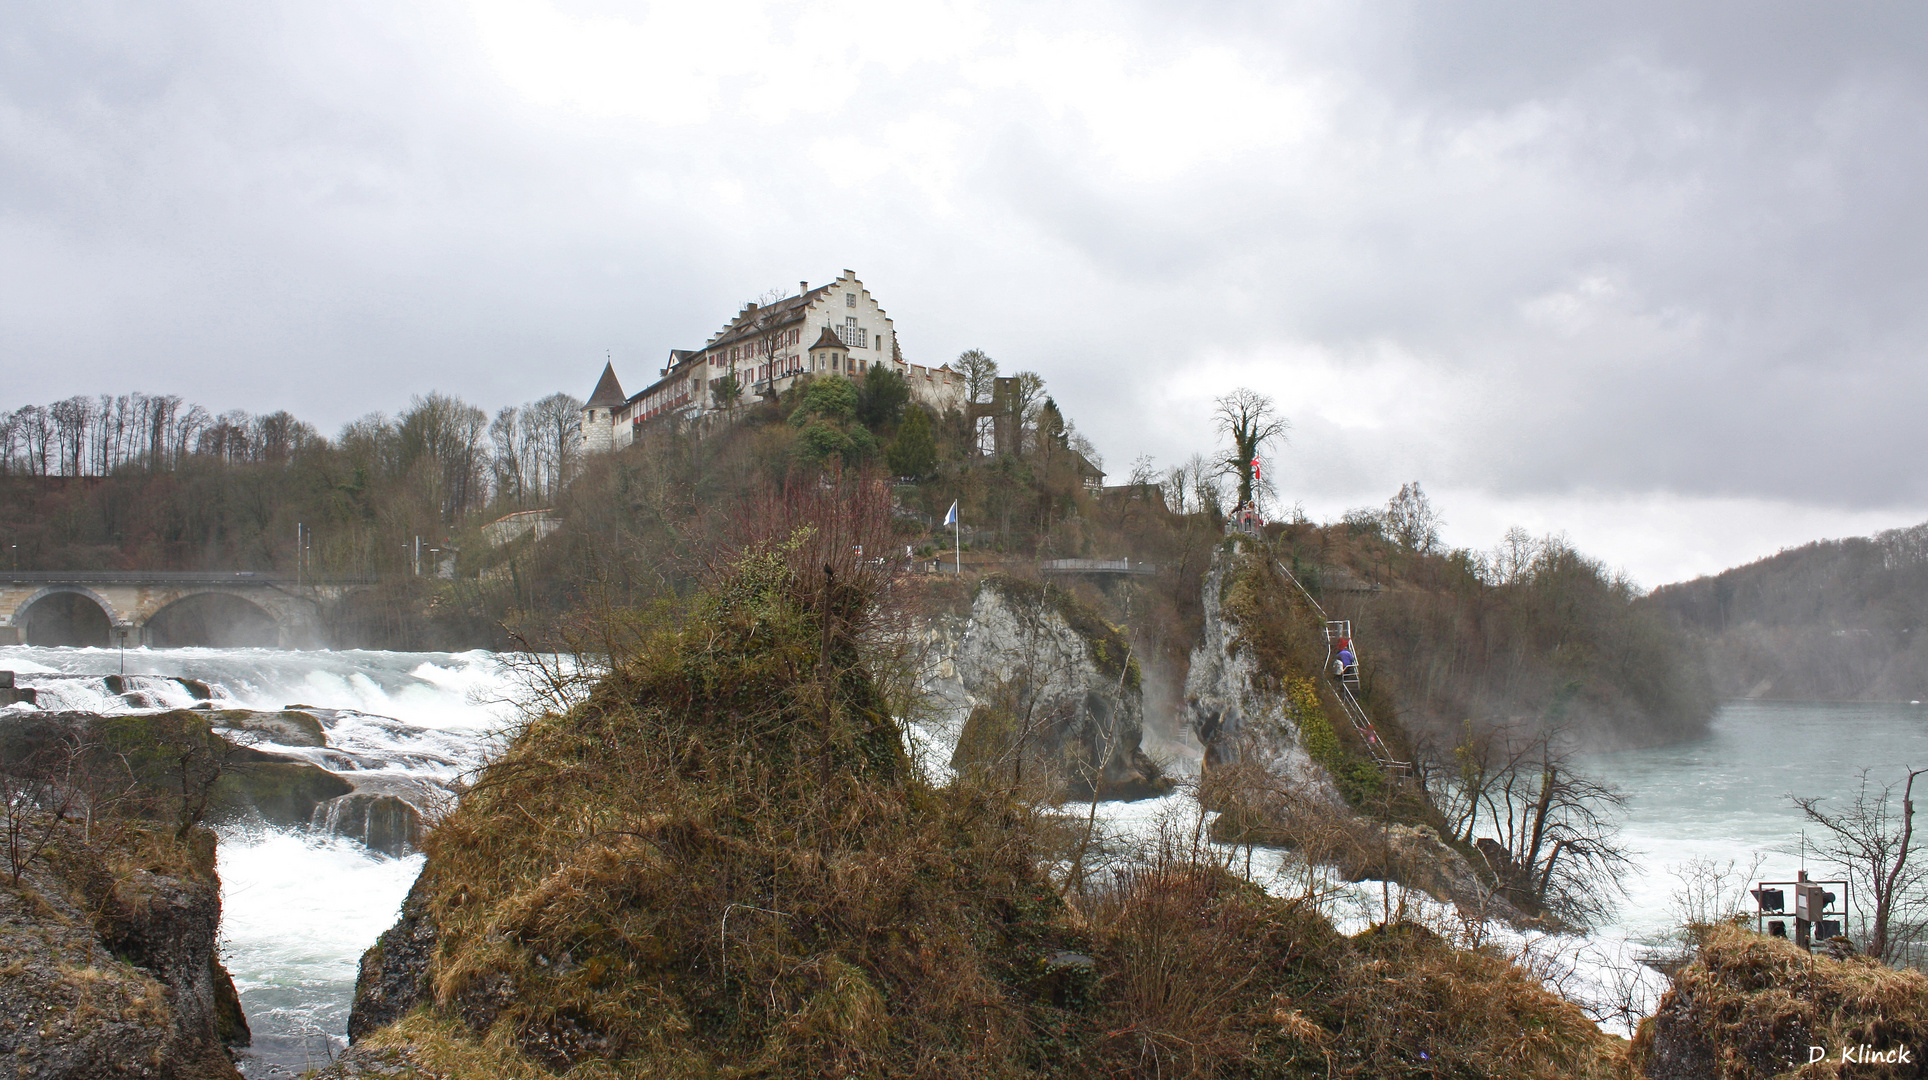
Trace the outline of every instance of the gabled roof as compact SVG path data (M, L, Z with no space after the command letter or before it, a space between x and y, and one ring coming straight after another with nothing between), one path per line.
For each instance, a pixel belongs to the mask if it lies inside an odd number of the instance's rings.
M746 305L737 315L706 343L705 349L726 346L744 338L751 337L802 320L812 302L825 294L838 283L833 282L760 307Z
M825 326L817 341L809 349L813 351L822 348L837 348L841 349L846 347L845 343L839 338L829 326Z
M605 369L590 398L586 403L586 407L617 407L623 405L627 399L613 368L613 363L606 363Z

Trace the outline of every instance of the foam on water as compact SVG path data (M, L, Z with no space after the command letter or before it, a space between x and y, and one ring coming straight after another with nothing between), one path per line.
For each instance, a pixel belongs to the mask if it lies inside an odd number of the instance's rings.
M1594 756L1582 764L1628 795L1623 837L1636 860L1614 922L1586 938L1494 931L1487 937L1569 997L1599 1004L1631 995L1651 1004L1662 982L1631 959L1673 929L1677 868L1697 858L1746 865L1757 852L1769 856L1763 876L1790 879L1799 862L1800 815L1786 794L1849 795L1865 766L1883 784L1902 762L1928 763L1928 711L1918 706L1733 705L1723 708L1702 741ZM197 704L179 677L207 683L215 707L273 710L296 703L324 710L330 748L262 746L306 758L332 771L441 785L481 762L527 692L509 659L488 653L303 652L251 649L114 650L0 647L0 669L14 669L40 690L45 707L119 712L134 708L95 677L124 671L143 708L181 708ZM224 884L223 951L256 1034L257 1052L242 1068L250 1076L297 1075L341 1045L359 956L391 922L422 861L374 856L355 841L288 830L223 830L219 864ZM1282 854L1216 846L1231 864L1276 893L1322 890L1341 929L1351 933L1383 917L1381 882L1340 882ZM1195 838L1209 822L1187 789L1163 798L1098 806L1101 828L1113 849L1144 851L1163 837ZM957 732L933 724L911 731L912 750L941 781ZM1437 926L1450 926L1454 914L1442 905L1407 893L1408 910ZM1809 871L1829 870L1810 855Z
M223 886L222 956L238 988L256 1040L246 1072L253 1076L298 1075L303 1069L321 1066L345 1044L346 1022L361 952L396 920L401 903L424 862L420 854L396 860L372 854L359 843L342 838L275 830L222 830L219 868Z
M37 688L43 708L119 712L196 706L273 711L294 703L315 708L327 729L328 748L255 744L391 790L440 787L480 764L527 694L510 659L488 652L438 653L193 648L136 650L0 647L0 667L21 674L20 684ZM371 853L356 841L297 830L224 828L220 830L219 867L223 885L222 955L237 984L256 1042L241 1069L248 1076L294 1076L321 1063L345 1042L346 1021L361 954L396 917L401 902L421 867L421 856L395 859ZM126 696L113 694L99 677L125 671ZM180 678L206 683L211 699L202 703Z

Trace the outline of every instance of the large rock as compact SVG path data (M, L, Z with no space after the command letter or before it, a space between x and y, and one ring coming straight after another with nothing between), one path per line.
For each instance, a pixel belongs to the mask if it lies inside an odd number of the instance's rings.
M1224 600L1239 560L1257 556L1222 548L1216 552L1202 589L1203 624L1201 640L1193 651L1185 684L1186 717L1205 749L1205 770L1248 759L1294 786L1302 794L1333 806L1343 804L1328 772L1312 760L1301 734L1299 711L1278 686L1283 680L1260 678L1258 653L1246 642L1247 633L1224 613Z
M324 747L328 745L323 724L315 715L304 711L286 709L274 712L247 710L214 710L207 714L213 726L235 741L245 743L255 739L292 747Z
M119 1076L188 1080L237 1077L224 1047L247 1045L249 1032L229 977L215 952L220 914L219 884L213 873L214 837L203 829L176 843L168 829L149 834L127 826L97 831L98 846L85 842L72 824L25 870L17 887L0 887L0 1059L8 1075L37 1080L89 1080Z
M1928 977L1919 971L1889 968L1863 957L1832 958L1819 951L1809 954L1787 941L1727 925L1695 928L1692 959L1677 970L1654 1015L1642 1022L1633 1042L1633 1063L1649 1080L1701 1080L1704 1076L1751 1080L1794 1074L1819 1076L1920 1077L1928 1074ZM1823 1060L1810 1061L1819 1046Z
M42 713L0 714L0 764L36 760L51 768L56 760L79 754L78 762L100 778L129 777L141 788L147 809L158 817L192 816L193 807L183 807L184 772L189 799L198 800L207 792L201 818L210 823L238 820L258 820L285 827L308 826L318 805L354 791L349 781L310 763L232 743L213 731L208 713L178 710L146 714Z
M1041 769L1080 797L1135 798L1164 793L1172 783L1141 749L1143 711L1140 672L1125 635L1095 615L1060 588L994 576L980 583L961 634L953 627L937 627L943 655L936 658L932 687L958 737L950 764L956 769Z
M1471 859L1428 824L1373 817L1346 801L1330 770L1310 750L1310 733L1324 727L1328 761L1334 760L1330 717L1309 671L1295 670L1287 658L1320 647L1295 598L1240 608L1268 613L1263 625L1243 626L1225 610L1235 590L1265 579L1246 560L1268 557L1240 540L1219 549L1202 588L1203 634L1193 652L1185 690L1188 717L1206 751L1202 802L1218 812L1210 836L1221 842L1285 847L1339 871L1347 880L1390 879L1449 903L1468 916L1522 926L1539 924L1504 898ZM1424 793L1408 787L1407 811L1423 811ZM1359 761L1352 768L1372 770L1376 783L1397 784L1397 778L1381 777L1372 763Z
M405 855L417 850L424 830L423 816L416 807L398 795L376 791L358 790L318 805L311 822L318 829L360 841L369 849L393 856Z
M407 1015L412 1009L430 1000L429 965L436 946L436 924L429 908L430 880L426 872L419 876L406 897L397 923L379 937L376 943L363 954L347 1031L351 1043Z

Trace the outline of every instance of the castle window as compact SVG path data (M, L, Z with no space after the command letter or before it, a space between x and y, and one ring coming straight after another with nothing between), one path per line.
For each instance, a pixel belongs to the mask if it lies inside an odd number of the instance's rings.
M856 297L854 293L845 293L846 307L854 308L856 305Z

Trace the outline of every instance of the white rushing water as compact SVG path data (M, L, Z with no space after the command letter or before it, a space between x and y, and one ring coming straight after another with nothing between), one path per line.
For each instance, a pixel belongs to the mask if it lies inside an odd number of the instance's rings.
M1583 765L1628 795L1623 837L1636 859L1614 922L1584 939L1500 932L1489 938L1569 995L1604 1011L1615 997L1651 1003L1660 980L1631 961L1678 924L1679 871L1701 860L1745 870L1761 855L1761 878L1788 879L1799 866L1800 816L1786 795L1850 796L1864 767L1878 784L1893 780L1902 764L1928 765L1928 710L1920 707L1734 704L1721 709L1707 737L1694 742L1591 757ZM325 711L330 749L272 746L354 777L443 785L483 760L526 691L506 658L479 651L459 654L195 649L129 651L0 647L0 668L21 672L20 683L41 689L44 706L98 711L194 706L196 690L175 680L199 680L215 706L271 710L298 703ZM420 856L388 859L349 839L300 831L230 827L221 830L220 864L224 899L223 951L256 1036L256 1051L243 1070L252 1076L293 1076L341 1047L360 954L391 924L421 864ZM1372 881L1347 884L1308 870L1278 852L1226 850L1234 865L1276 892L1329 889L1328 912L1349 932L1377 920L1391 891ZM1143 848L1161 833L1187 837L1204 826L1196 803L1184 792L1161 799L1100 805L1099 820L1114 841ZM935 774L944 775L954 732L921 730L912 732L914 751ZM1408 894L1409 910L1445 928L1454 921L1444 907ZM118 696L96 677L120 672L131 673ZM1175 743L1169 749L1182 756L1196 749ZM1828 869L1810 856L1809 871Z
M14 669L21 685L37 688L42 708L104 712L195 706L275 711L294 704L315 708L326 726L327 748L256 743L259 749L298 756L378 790L406 789L414 802L421 791L444 786L481 762L526 693L512 666L496 654L188 648L147 650L0 647L0 670ZM393 922L422 862L420 855L389 859L350 839L307 831L229 826L218 830L223 899L222 950L253 1032L254 1045L241 1067L248 1076L292 1076L323 1063L345 1044L346 1023L361 954ZM98 677L123 673L121 695ZM204 684L207 700L201 700L183 679Z

